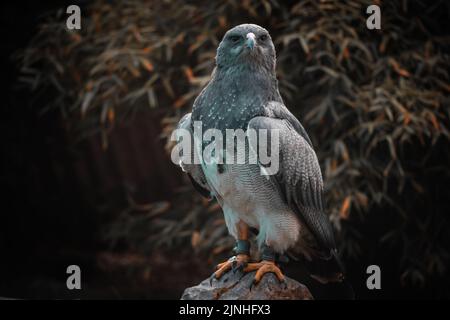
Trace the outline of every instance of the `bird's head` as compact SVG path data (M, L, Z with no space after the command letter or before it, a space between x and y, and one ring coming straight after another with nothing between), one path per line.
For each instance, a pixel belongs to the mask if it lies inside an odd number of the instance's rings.
M255 24L241 24L227 31L222 40L217 50L216 63L219 68L228 68L236 66L255 66L266 69L270 73L275 72L276 55L274 46L271 38L267 30Z

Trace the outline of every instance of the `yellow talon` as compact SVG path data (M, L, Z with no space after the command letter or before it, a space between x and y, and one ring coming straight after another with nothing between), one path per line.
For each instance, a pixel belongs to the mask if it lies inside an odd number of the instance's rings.
M279 267L272 261L263 260L263 261L256 263L250 263L245 267L243 271L246 272L256 271L256 273L253 282L255 284L257 284L262 278L266 273L274 273L279 281L281 282L285 282L285 278Z
M218 264L216 267L217 270L215 271L214 275L216 279L220 279L225 273L232 269L234 270L240 268L246 269L243 267L246 266L250 258L248 255L244 254L237 254L239 255L233 257L226 261Z

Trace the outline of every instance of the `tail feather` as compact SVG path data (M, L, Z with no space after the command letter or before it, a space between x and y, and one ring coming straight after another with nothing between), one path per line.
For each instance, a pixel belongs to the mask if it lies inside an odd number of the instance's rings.
M325 287L330 294L334 294L339 296L339 299L348 299L355 300L355 294L352 285L345 278L345 268L338 254L336 249L332 249L328 258L324 259L314 259L316 260L306 262L306 267L310 274L311 278L319 282L323 287L321 291L323 292ZM325 296L324 298L329 298Z
M291 275L295 275L294 278L307 286L314 298L319 300L326 299L338 299L351 300L355 299L355 294L352 285L344 276L345 272L343 264L338 255L336 250L328 251L327 255L321 253L320 257L316 255L308 259L304 256L289 254L290 261L288 265Z
M344 279L345 270L343 264L338 255L336 249L332 249L327 257L320 257L314 258L310 261L305 261L305 266L309 273L311 277L320 282L324 284L332 282L342 282Z

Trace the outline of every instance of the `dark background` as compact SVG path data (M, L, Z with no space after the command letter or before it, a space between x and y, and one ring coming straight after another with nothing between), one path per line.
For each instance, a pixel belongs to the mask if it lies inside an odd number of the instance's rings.
M32 97L19 85L17 61L11 57L29 44L44 13L75 3L84 6L88 1L1 2L1 70L3 94L0 119L0 132L2 160L0 178L1 190L0 241L0 296L19 298L178 298L185 287L196 284L210 274L214 259L204 263L207 254L195 252L189 247L150 250L144 254L138 254L119 241L113 248L100 236L104 225L114 220L128 203L124 194L131 194L137 203L173 202L177 190L187 185L179 170L170 162L166 154L158 155L152 150L163 150L165 141L160 139L162 111L157 109L141 112L139 116L123 124L117 125L111 134L109 147L104 151L101 140L96 136L75 143L56 113L40 113L30 101ZM348 275L358 298L449 298L449 276L429 276L425 284L404 286L399 279L399 249L395 243L386 247L378 241L386 229L397 226L395 215L386 207L372 209L362 221L356 216L352 223L364 237L360 242L362 254L356 259L346 259ZM65 288L66 266L77 263L82 269L83 291L71 292ZM437 204L435 210L448 212L448 183L441 179L432 190L426 190ZM368 291L365 286L365 268L371 264L380 265L382 272L382 291ZM447 150L443 149L441 155L434 158L446 160ZM448 30L448 20L444 22L442 30ZM448 148L448 141L440 147Z
M0 295L21 298L53 298L76 297L103 298L173 298L174 289L178 295L182 287L172 289L171 279L153 284L157 293L148 290L148 284L137 284L133 282L133 275L122 276L120 271L110 275L97 270L97 254L108 248L99 237L100 224L109 219L96 204L105 202L104 198L120 197L115 203L124 205L123 190L129 188L139 191L133 195L141 202L170 199L172 188L181 181L178 169L171 165L169 158L159 159L152 157L152 148L162 149L164 145L157 137L160 130L159 118L161 113L156 111L118 129L113 133L115 145L105 153L99 140L94 138L79 144L73 149L67 146L71 140L65 135L60 118L54 114L39 115L30 104L30 97L24 94L18 82L19 68L13 56L26 46L36 32L38 23L43 20L48 12L76 4L82 7L90 1L22 1L18 3L1 3L2 51L2 85L5 99L1 108L2 164L1 170L2 200L3 205L0 232L0 248L2 255L0 262ZM66 267L72 264L80 265L83 273L83 291L74 293L66 289ZM163 260L158 268L170 271L168 257L161 257L156 253L154 259ZM130 181L131 185L127 185L123 180Z

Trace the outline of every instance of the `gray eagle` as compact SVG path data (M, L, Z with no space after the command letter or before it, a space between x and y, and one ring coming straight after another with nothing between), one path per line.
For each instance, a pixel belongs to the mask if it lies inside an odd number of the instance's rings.
M205 197L216 198L222 208L229 233L236 239L235 256L218 265L213 277L218 278L230 270L256 271L253 283L258 283L265 273L273 272L281 282L285 281L278 263L281 258L288 257L303 260L312 277L323 282L341 281L343 276L341 264L338 259L332 227L324 211L322 176L318 160L308 135L300 122L286 107L279 92L276 76L276 55L274 45L267 30L255 24L242 24L231 29L225 34L217 50L216 65L209 82L196 99L192 111L180 120L178 128L194 133L194 123L199 122L203 130L216 129L225 133L227 129L279 131L279 167L277 173L270 175L261 174L262 163L196 163L179 163L196 189ZM250 245L249 238L252 233L257 234L260 262L252 262L250 258ZM204 143L193 144L196 153L206 148Z

